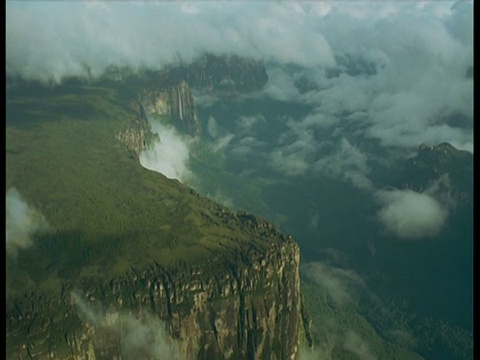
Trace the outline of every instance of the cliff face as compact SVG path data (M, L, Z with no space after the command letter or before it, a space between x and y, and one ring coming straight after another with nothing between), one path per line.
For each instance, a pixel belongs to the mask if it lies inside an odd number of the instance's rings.
M201 132L201 126L200 121L191 91L187 83L183 80L171 85L154 87L143 90L139 97L139 104L141 115L171 116L174 124L180 132L188 134L192 136L198 136Z
M115 137L123 143L124 143L129 153L130 157L136 158L142 151L147 150L150 146L152 141L159 138L158 134L154 134L152 130L151 123L149 122L144 109L141 103L133 103L137 106L131 106L139 113L133 114L124 123L121 130L116 133Z
M17 344L7 349L10 359L119 359L123 358L186 359L297 359L299 334L301 330L302 318L300 302L299 248L292 238L281 235L269 224L251 215L224 213L226 221L239 220L269 243L265 249L247 248L234 252L230 258L214 257L202 265L190 265L179 260L174 266L164 267L155 262L142 268L130 268L125 274L98 282L87 281L74 285L64 282L57 292L44 295L33 292L17 299L7 307L7 344ZM167 334L163 339L157 339L156 343L163 345L162 349L142 345L142 339L138 338L134 344L129 343L133 333L156 337L163 331ZM156 319L163 321L165 328Z
M201 124L191 89L196 90L202 94L213 93L219 96L235 96L239 93L246 93L260 90L268 80L265 67L261 62L236 56L218 56L207 54L189 64L179 64L158 72L147 71L136 77L126 70L116 69L111 69L103 75L103 78L120 82L125 81L133 81L138 87L138 81L143 81L148 86L141 86L139 93L133 96L137 99L130 105L140 115L140 119L144 119L148 116L169 116L174 126L182 133L195 137L201 135ZM127 140L136 149L146 148L140 144L134 144L131 140L131 131L127 128L123 134L119 134L118 139ZM129 128L140 129L138 119L134 119ZM144 134L148 134L147 129L143 129Z
M259 61L243 58L236 56L219 56L207 54L191 64L179 65L172 68L167 71L168 76L175 79L184 80L194 88L204 93L209 92L215 92L219 94L228 94L234 92L245 93L255 91L261 89L266 83L268 79L264 65Z

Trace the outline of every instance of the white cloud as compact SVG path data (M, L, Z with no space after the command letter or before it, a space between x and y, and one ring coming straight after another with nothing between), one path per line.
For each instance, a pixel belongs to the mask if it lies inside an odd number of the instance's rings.
M266 143L259 141L255 138L251 136L246 136L240 140L235 144L231 146L230 151L231 154L238 157L242 157L246 155L254 155L257 160L260 158L262 152L261 149Z
M365 188L369 186L367 158L374 158L391 151L405 157L409 155L422 143L433 146L446 141L461 149L473 152L473 79L467 75L473 66L473 21L472 2L466 1L458 4L429 2L421 3L400 2L370 2L334 2L322 3L323 10L320 15L312 4L301 2L308 23L324 34L333 51L347 61L329 69L323 67L295 70L276 65L268 71L270 79L263 93L275 99L313 105L314 109L302 119L288 121L289 129L282 138L290 140L280 142L272 155L272 166L291 175L306 173L315 165ZM350 144L358 144L357 155L347 156L344 135L348 135ZM302 94L295 86L295 81L303 77L309 84L308 92ZM460 116L466 120L456 124L447 121L453 116ZM331 149L332 145L337 149L324 153L325 146ZM364 160L353 165L352 159ZM365 146L366 141L376 146ZM310 136L312 129L317 135Z
M314 136L311 131L306 131L306 132L296 137L291 141L281 145L270 154L271 164L273 167L288 175L304 175L310 168L313 161L316 150L316 146Z
M45 219L40 213L29 206L15 188L9 188L6 194L6 247L7 255L15 257L20 249L24 249L27 248L33 244L33 237L36 233L48 230L48 225Z
M448 217L448 211L432 196L426 193L420 193L410 190L379 190L376 195L383 205L378 214L379 221L384 225L386 229L400 238L410 240L418 239L435 236L441 231Z

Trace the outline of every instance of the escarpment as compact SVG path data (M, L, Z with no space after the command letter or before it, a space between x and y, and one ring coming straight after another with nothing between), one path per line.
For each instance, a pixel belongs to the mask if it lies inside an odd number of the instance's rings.
M302 325L299 270L299 248L292 238L281 234L271 225L251 215L220 210L219 215L223 223L244 228L247 234L260 240L250 244L247 240L207 258L204 263L187 262L181 259L168 266L154 260L143 266L131 266L121 275L95 279L89 276L78 281L63 281L56 291L48 293L33 291L15 299L8 299L7 308L7 350L8 358L59 359L79 359L126 358L145 355L149 358L161 358L152 346L135 349L135 344L128 344L129 331L146 332L144 324L149 324L147 334L152 337L164 332L164 353L179 359L297 359L299 338ZM127 324L135 318L137 329L133 330L121 326L122 321Z
M151 124L149 121L142 104L137 102L137 112L129 116L124 122L121 129L114 136L125 145L130 154L130 156L136 158L143 151L149 149L153 140L159 140L159 134L153 133Z
M201 127L199 118L193 96L187 83L183 80L171 85L151 87L143 90L139 96L138 102L142 108L141 112L147 116L170 116L173 123L180 132L193 136L198 136L201 132Z
M29 244L6 258L6 359L298 359L299 341L304 332L300 290L298 246L292 238L281 233L271 224L261 218L242 212L234 212L200 195L178 182L146 169L131 159L147 148L156 135L152 132L150 116L166 116L194 137L200 130L194 102L187 82L174 80L162 83L150 82L135 94L123 83L73 84L67 89L76 95L67 97L72 106L64 106L62 87L51 89L38 84L31 85L47 95L27 101L30 89L23 93L20 83L16 93L8 96L7 147L7 188L14 187L49 223L49 233L28 232ZM48 113L48 121L35 115L40 106ZM89 112L77 113L78 108L91 108Z
M179 83L167 82L165 85L161 83L144 88L130 102L129 106L131 113L127 118L123 119L122 127L116 132L115 137L126 146L128 152L130 157L137 158L141 152L149 149L154 141L161 141L159 134L153 132L151 121L149 119L161 121L164 118L168 118L168 122L172 124L180 133L189 135L195 137L201 135L201 126L195 103L192 94L188 85L184 80Z
M169 117L171 124L181 133L195 137L200 136L202 131L201 124L192 90L202 94L214 93L219 96L229 96L241 93L247 93L260 90L268 80L268 76L262 62L235 56L218 56L210 54L206 54L191 63L173 65L163 71L142 73L136 78L135 83L144 78L145 86L140 86L131 103L131 108L138 112L139 118L132 118L130 124L118 134L118 138L128 144L129 149L133 149L136 153L147 148L149 140L144 144L138 139L145 138L150 139L149 128L144 128L148 123L148 117L159 119ZM123 75L121 69L110 69L103 77L120 82L135 76L125 70ZM141 119L147 120L145 124Z

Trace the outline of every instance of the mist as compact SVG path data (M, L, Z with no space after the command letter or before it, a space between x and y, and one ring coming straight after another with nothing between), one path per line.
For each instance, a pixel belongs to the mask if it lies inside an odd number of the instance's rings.
M36 210L29 205L15 188L9 188L6 193L6 250L7 256L16 257L19 251L32 246L35 234L40 232L44 232L48 230L48 224L44 217Z
M171 179L176 179L186 184L193 175L188 167L189 157L189 146L191 146L191 141L185 137L183 137L177 132L173 126L161 124L161 123L152 119L152 131L159 135L160 140L155 140L150 149L142 151L139 157L140 164L146 168L160 173Z
M317 327L315 335L318 339L314 347L310 349L306 348L300 348L300 359L307 360L333 359L338 358L338 349L343 349L356 358L364 360L376 360L375 352L382 352L373 341L375 330L361 327L365 320L359 311L359 301L362 292L375 301L375 306L381 306L374 294L370 292L363 277L352 269L334 266L330 261L312 262L302 266L302 274L314 285L305 285L316 287L317 301L326 298L326 304L317 307L322 314L320 319L315 320L322 322ZM339 259L343 254L330 248L331 260ZM348 317L349 321L344 321Z
M118 342L116 349L120 349L121 355L126 358L149 358L161 360L188 360L181 356L177 345L168 335L165 329L165 324L152 314L140 312L134 314L130 313L125 313L111 309L104 310L99 303L90 303L78 293L72 291L71 296L71 300L78 310L78 315L84 323L94 326L95 338L98 341L109 339Z
M364 360L373 360L378 359L372 353L368 344L361 336L361 335L351 330L346 333L344 344L344 348L355 354L359 359Z
M306 264L302 268L302 272L306 277L314 282L318 286L324 289L332 303L337 307L342 307L352 303L358 295L358 290L365 288L364 280L353 270L333 266L325 262L314 262Z

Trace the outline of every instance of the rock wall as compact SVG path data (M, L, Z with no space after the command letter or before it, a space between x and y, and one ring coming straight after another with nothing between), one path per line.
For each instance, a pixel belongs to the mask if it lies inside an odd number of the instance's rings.
M265 250L250 248L236 251L226 258L214 257L205 264L192 266L179 261L174 267L165 268L155 262L141 269L130 268L124 275L98 282L78 284L62 284L61 292L44 295L32 293L16 300L7 307L7 354L9 359L132 359L136 358L155 359L169 358L188 359L298 359L298 339L302 330L302 320L299 273L300 250L292 238L278 234L271 226L250 215L239 214L247 224L268 235L270 243ZM137 335L157 337L164 329L166 336L152 342L164 348L152 348L152 343L147 347L129 345L128 323L155 324L156 330L147 333L143 327L136 330ZM142 345L141 337L134 341Z
M268 80L268 76L265 68L262 62L251 59L234 56L219 56L211 54L206 54L190 64L176 65L167 71L168 77L180 80L184 80L193 88L203 93L214 92L219 95L223 95L235 92L246 93L259 90L265 85Z
M144 109L141 103L135 103L132 106L137 114L132 114L132 116L123 123L122 128L114 136L125 145L131 157L138 158L138 155L143 151L148 149L151 145L153 140L159 139L158 134L153 134L151 123L149 122Z
M144 113L148 116L152 115L161 116L170 116L174 124L180 132L193 136L198 136L201 132L201 125L193 97L188 84L183 80L171 85L149 88L142 91L139 97L139 102L143 108Z
M443 143L432 147L421 144L416 155L406 161L402 174L401 187L411 189L417 191L424 191L428 189L454 208L456 208L473 205L473 155L466 151L459 150L447 143Z

